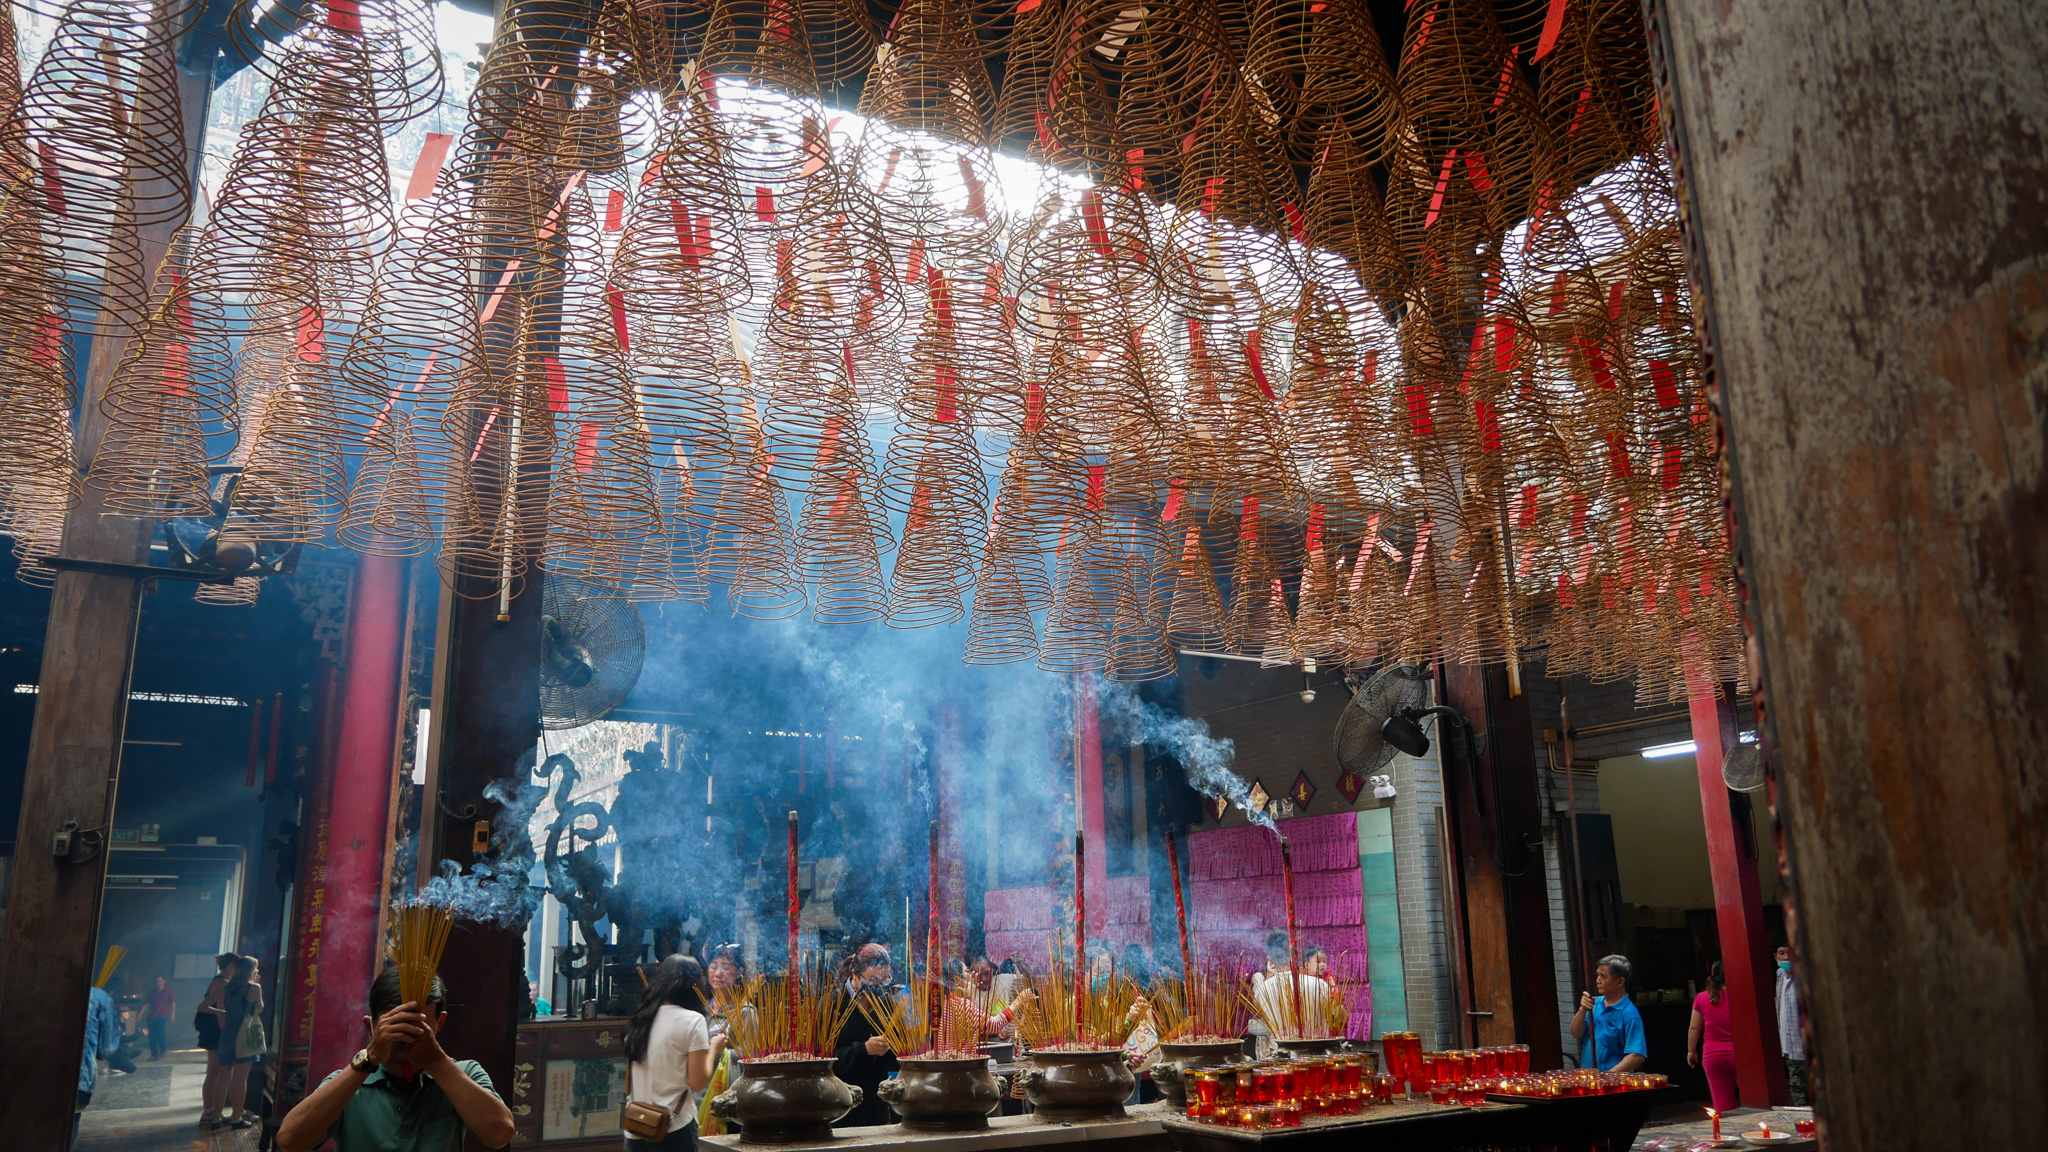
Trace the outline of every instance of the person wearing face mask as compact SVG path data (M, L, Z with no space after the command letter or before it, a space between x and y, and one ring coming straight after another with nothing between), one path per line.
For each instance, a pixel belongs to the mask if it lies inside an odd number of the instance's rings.
M841 1080L862 1089L863 1099L859 1105L835 1123L833 1127L863 1127L892 1124L892 1112L878 1094L879 1085L899 1068L896 1054L889 1051L886 1040L856 1004L850 1010L835 1042L835 1073ZM836 994L850 999L875 998L878 1002L872 1006L880 1015L887 1015L892 969L887 946L872 942L860 946L847 956L840 966L841 984Z
M1789 945L1779 945L1776 950L1776 1010L1781 1048L1786 1070L1790 1103L1803 1106L1807 1104L1807 1054L1801 1021L1799 995L1792 973L1792 954Z

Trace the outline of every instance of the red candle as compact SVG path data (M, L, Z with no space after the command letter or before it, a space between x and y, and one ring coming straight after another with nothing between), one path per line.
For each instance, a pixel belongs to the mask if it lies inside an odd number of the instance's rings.
M1075 838L1074 860L1075 926L1074 994L1074 1034L1077 1041L1084 1041L1085 1005L1089 987L1087 968L1085 895L1085 854L1083 833L1078 829Z
M1290 978L1293 1003L1294 1026L1297 1036L1308 1036L1308 1030L1302 1016L1302 1001L1301 978L1302 954L1299 941L1297 924L1294 876L1291 861L1291 848L1284 834L1280 839L1280 843L1285 899L1286 926L1290 953Z
M787 973L787 1009L790 1041L793 1047L801 1047L797 1034L799 1015L800 975L799 962L799 922L800 912L798 892L799 818L797 811L791 810L788 814L787 880L788 962Z
M1192 1007L1192 986L1193 974L1189 927L1184 900L1176 839L1173 832L1169 830L1166 834L1166 845L1169 858L1169 867L1176 912L1180 947L1183 963L1184 987L1190 991L1190 1007Z
M940 916L939 909L940 861L940 829L938 820L932 820L929 827L928 870L928 930L926 960L926 1011L928 1046L936 1050L940 1041L939 1024L943 1008L943 987L940 969ZM906 966L911 958L906 957Z

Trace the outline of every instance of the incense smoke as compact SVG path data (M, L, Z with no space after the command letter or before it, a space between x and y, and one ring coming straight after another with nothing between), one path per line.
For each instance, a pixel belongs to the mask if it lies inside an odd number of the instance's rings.
M1223 798L1244 812L1250 821L1278 833L1274 820L1251 802L1248 782L1231 769L1235 751L1233 741L1212 736L1205 720L1170 713L1150 701L1142 700L1131 685L1104 681L1100 690L1100 707L1104 731L1175 757L1180 762L1189 785L1208 798Z
M513 775L486 785L484 796L502 806L494 819L490 851L472 864L467 874L453 859L439 861L440 874L431 878L415 895L396 901L400 904L427 904L446 908L455 918L506 928L522 928L540 905L542 890L530 884L534 868L529 823L548 789L531 782L534 754L530 751L522 756Z

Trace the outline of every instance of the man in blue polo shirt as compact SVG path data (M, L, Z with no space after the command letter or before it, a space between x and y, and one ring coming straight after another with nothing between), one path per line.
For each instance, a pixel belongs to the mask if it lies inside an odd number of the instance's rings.
M1599 961L1596 971L1596 989L1599 995L1583 991L1579 1008L1571 1020L1571 1035L1582 1040L1580 1067L1609 1071L1630 1072L1640 1068L1648 1059L1642 1019L1628 992L1628 982L1632 972L1630 962L1621 955L1608 955Z

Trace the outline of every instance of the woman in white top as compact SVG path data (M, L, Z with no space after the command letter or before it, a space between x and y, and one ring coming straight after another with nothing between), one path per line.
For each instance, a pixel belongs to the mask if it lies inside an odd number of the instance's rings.
M668 1110L672 1116L669 1134L661 1143L650 1143L628 1135L623 1138L626 1152L694 1152L696 1145L696 1094L705 1088L728 1041L724 1034L711 1038L707 1023L710 995L703 968L694 958L677 953L659 964L629 1024L626 1043L632 1099Z

